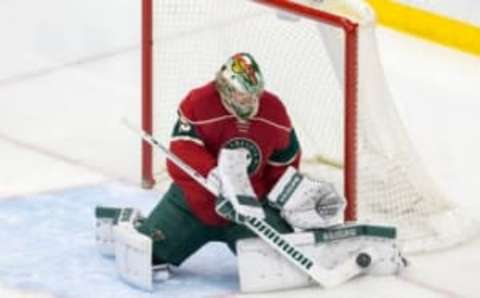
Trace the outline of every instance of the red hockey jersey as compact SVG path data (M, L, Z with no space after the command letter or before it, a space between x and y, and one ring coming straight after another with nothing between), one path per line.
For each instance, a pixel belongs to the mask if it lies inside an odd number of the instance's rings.
M263 199L286 169L290 165L298 167L300 156L300 146L285 107L277 97L270 92L264 91L260 99L258 113L248 121L240 120L226 110L216 89L213 81L203 86L191 91L181 103L178 112L179 118L173 130L170 146L170 150L188 164L206 177L210 171L216 166L218 154L221 148L244 148L248 150L251 158L248 171L252 185L259 199ZM227 222L215 212L214 197L205 189L172 163L168 161L167 166L170 175L176 184L180 186L193 213L204 223L210 225L221 225Z

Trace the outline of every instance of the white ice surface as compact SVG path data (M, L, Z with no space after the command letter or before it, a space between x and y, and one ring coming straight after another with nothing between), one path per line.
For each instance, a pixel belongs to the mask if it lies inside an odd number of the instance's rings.
M236 297L238 290L235 259L223 245L213 244L206 247L175 271L175 278L164 284L158 284L151 294L131 288L118 280L111 260L100 257L93 247L93 207L97 204L134 205L148 212L159 199L159 193L142 191L139 187L139 140L120 125L120 119L125 116L136 122L139 118L139 59L138 38L139 6L130 0L43 1L8 0L0 2L0 33L2 40L0 55L0 240L0 298L25 297L76 297ZM387 78L397 105L412 138L430 172L444 192L459 205L465 206L473 217L479 218L480 153L480 58L465 54L384 29L379 29L379 44ZM480 238L450 250L411 258L413 265L403 278L360 278L333 290L323 291L313 288L282 293L251 295L246 297L355 297L359 298L392 297L480 297Z
M3 243L0 247L0 282L11 288L19 288L23 290L39 290L50 293L55 297L151 297L150 293L135 289L120 281L114 268L113 259L101 257L94 246L94 209L96 205L117 206L135 206L147 213L159 198L159 194L118 183L109 183L95 186L72 188L66 190L3 201L0 207L0 239ZM156 286L154 295L158 297L185 297L186 289L194 289L203 295L220 294L237 288L235 259L224 244L212 244L199 251L197 256L189 260L181 268L173 270L174 278ZM211 260L211 266L205 266L204 260ZM222 261L213 263L214 259Z

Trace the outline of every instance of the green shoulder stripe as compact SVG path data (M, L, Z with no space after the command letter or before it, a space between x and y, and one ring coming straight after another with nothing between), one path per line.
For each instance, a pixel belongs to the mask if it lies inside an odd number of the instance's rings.
M287 164L292 161L292 160L299 151L300 147L299 143L295 130L291 129L293 130L290 133L290 139L289 144L286 148L279 150L274 151L272 155L270 156L269 161L271 164L278 165L283 165Z

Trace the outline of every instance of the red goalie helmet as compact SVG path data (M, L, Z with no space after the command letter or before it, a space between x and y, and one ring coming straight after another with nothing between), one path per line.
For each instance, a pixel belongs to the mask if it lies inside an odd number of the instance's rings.
M259 99L264 87L264 83L263 76L257 63L251 54L245 53L238 53L229 58L226 63L222 65L215 78L217 89L227 110L241 119L246 120L253 117L258 112Z

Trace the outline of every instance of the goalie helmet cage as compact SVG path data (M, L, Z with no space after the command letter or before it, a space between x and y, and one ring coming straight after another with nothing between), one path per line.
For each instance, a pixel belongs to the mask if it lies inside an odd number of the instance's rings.
M450 246L472 237L477 231L477 224L464 217L463 213L438 190L421 163L405 131L386 84L376 44L374 16L371 9L362 0L257 0L142 0L142 126L144 131L152 135L164 144L168 144L170 134L177 116L176 109L189 90L210 81L222 63L235 52L250 52L257 60L264 74L267 88L281 98L290 114L302 147L302 170L316 177L334 182L343 191L348 203L345 216L347 220L392 224L398 227L400 243L407 252L421 252ZM143 186L147 188L168 180L163 160L148 143L142 142L142 170Z

